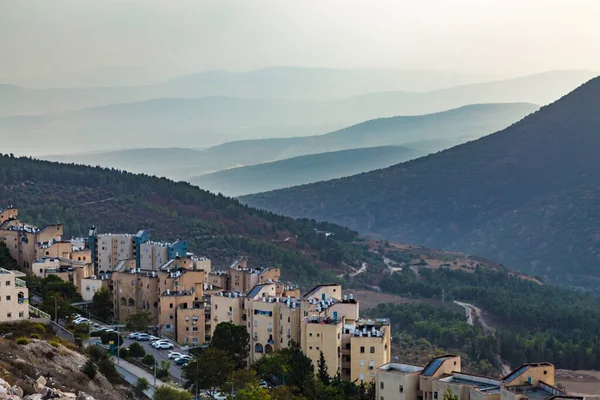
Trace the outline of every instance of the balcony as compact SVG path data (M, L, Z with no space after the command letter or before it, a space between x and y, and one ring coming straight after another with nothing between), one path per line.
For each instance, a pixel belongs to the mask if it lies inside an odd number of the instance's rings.
M26 287L26 282L23 280L19 278L15 278L15 286L20 287Z
M268 339L267 342L269 344L273 344L276 342L272 339Z

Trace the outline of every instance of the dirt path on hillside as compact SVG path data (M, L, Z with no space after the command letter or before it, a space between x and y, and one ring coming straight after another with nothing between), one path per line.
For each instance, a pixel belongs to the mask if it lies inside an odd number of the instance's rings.
M585 396L586 400L600 400L600 371L588 370L580 370L576 371L568 370L556 370L556 382L564 386L566 390L570 395L581 396Z

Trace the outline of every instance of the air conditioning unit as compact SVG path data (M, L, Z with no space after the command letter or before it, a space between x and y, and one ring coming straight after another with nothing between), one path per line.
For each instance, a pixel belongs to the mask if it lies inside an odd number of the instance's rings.
M228 315L232 315L232 311L228 311L227 313Z

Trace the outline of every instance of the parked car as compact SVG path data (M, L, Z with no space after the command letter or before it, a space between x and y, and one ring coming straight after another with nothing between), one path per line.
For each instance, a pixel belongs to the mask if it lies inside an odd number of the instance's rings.
M150 335L146 333L142 333L137 336L137 340L142 341L149 341L150 339Z
M137 337L142 333L138 332L134 332L128 335L129 340L130 339L136 339L137 341Z
M259 386L264 388L268 388L269 386L267 382L263 380L263 381L260 382Z
M89 320L85 318L79 318L73 321L73 323L77 325L78 325L82 323L89 323Z
M161 339L155 336L151 335L150 334L150 339L148 339L152 342L158 340L159 340Z
M174 348L174 345L172 343L166 342L160 342L155 346L154 346L155 348L160 349L170 349Z
M183 354L176 352L172 351L168 353L167 357L170 359L175 359L180 358Z
M175 359L175 363L178 365L182 365L189 362L193 360L193 357L192 357L188 355L183 355L180 357Z
M165 339L160 339L156 341L152 343L151 342L151 346L157 348L157 346L161 343L167 343L171 344L172 343Z

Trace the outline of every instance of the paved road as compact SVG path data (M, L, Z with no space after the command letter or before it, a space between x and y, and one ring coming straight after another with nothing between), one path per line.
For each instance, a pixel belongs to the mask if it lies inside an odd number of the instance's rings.
M167 355L171 351L175 351L179 352L183 354L188 354L188 352L186 351L179 350L175 348L171 350L164 350L156 349L149 344L151 343L147 341L138 342L143 346L147 354L152 354L155 358L159 367L161 360L166 360L171 362L170 372L173 377L180 379L182 374L181 367L175 364L173 360L168 359ZM125 338L123 345L128 347L136 341L132 339Z

